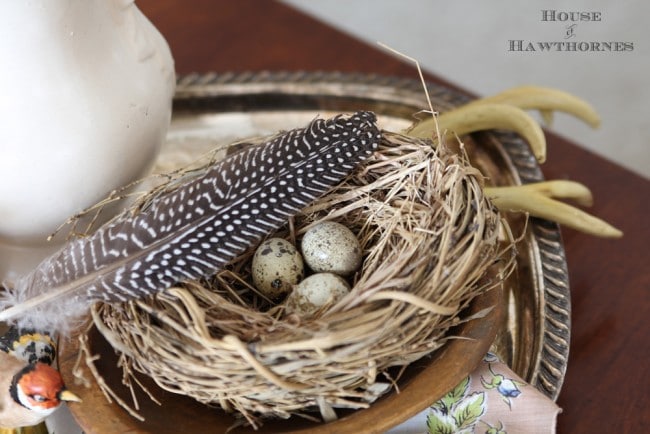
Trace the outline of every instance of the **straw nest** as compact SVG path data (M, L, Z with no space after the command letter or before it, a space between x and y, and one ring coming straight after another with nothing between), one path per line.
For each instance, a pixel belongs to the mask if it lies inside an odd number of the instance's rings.
M488 271L503 257L503 246L498 242L499 214L482 193L482 177L465 157L440 147L436 150L428 142L386 132L378 151L341 184L304 210L275 235L296 243L310 226L327 219L343 223L357 235L364 252L362 268L350 279L352 290L346 297L307 318L285 313L282 304L274 305L252 287L250 274L251 250L209 281L191 282L170 289L150 299L116 306L98 305L93 310L94 323L121 354L120 362L127 378L136 371L150 376L160 387L242 415L256 427L264 417L289 417L293 413L332 420L335 408L364 408L396 385L387 368L405 366L444 345L448 329L460 321L459 314L475 296L497 284L501 277Z

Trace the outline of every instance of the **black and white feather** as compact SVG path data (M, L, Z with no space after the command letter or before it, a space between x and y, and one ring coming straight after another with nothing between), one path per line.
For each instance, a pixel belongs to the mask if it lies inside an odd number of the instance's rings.
M286 132L262 144L250 146L215 164L203 173L156 197L147 208L137 214L124 216L102 227L92 236L71 241L57 253L43 262L29 275L17 282L0 303L0 321L12 320L22 327L63 331L69 328L70 320L86 313L92 303L99 301L111 303L135 299L159 292L181 281L208 276L218 271L243 252L259 243L262 238L285 224L291 216L341 181L377 148L381 137L374 113L359 112L349 116L338 116L328 120L316 119L305 128Z

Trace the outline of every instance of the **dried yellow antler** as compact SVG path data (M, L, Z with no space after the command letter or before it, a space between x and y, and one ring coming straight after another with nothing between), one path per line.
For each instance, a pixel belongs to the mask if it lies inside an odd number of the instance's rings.
M546 156L546 142L542 129L534 119L523 110L539 110L547 125L552 122L553 111L561 111L572 115L595 128L600 125L600 117L588 103L573 95L560 90L537 86L519 86L499 93L495 95L477 100L462 106L441 114L438 119L439 130L444 132L446 137L452 134L460 136L478 131L493 129L504 129L514 131L523 137L529 144L535 156L539 162L544 163ZM427 119L418 123L409 130L407 134L422 138L430 138L435 127L435 119Z
M512 105L525 110L535 109L541 112L547 124L550 124L552 112L559 111L572 115L591 126L592 128L596 128L600 126L600 117L590 104L579 98L569 93L556 89L530 85L515 87L504 91L492 96L480 99L469 104L495 103Z
M544 162L546 158L546 142L544 133L540 126L525 110L534 109L539 110L546 122L551 123L553 111L561 111L577 117L594 128L599 126L600 118L593 108L586 102L564 91L536 86L518 86L489 97L477 100L441 114L437 117L429 118L419 122L406 131L408 135L423 138L435 138L434 132L440 131L446 139L454 135L460 136L478 131L493 129L502 129L514 131L525 139L539 162ZM519 186L497 187L485 187L485 193L501 211L522 211L534 216L545 218L590 234L603 237L621 237L622 232L604 221L568 204L559 201L552 198L572 199L582 206L591 206L592 196L588 188L581 184L569 181L549 181Z
M621 231L604 221L568 204L552 199L553 198L565 198L572 199L581 205L588 206L592 205L592 196L590 190L585 186L576 182L560 180L556 180L517 186L495 187L485 187L484 192L494 205L502 211L522 211L534 216L544 218L589 234L601 237L618 238L624 235Z
M538 123L528 114L520 108L505 104L476 102L465 105L439 115L438 120L439 129L447 137L454 134L460 136L478 131L493 129L504 129L514 131L523 137L529 144L535 156L539 162L544 162L546 158L546 142L544 134ZM435 119L429 118L420 122L407 132L408 135L421 138L430 138L435 130Z

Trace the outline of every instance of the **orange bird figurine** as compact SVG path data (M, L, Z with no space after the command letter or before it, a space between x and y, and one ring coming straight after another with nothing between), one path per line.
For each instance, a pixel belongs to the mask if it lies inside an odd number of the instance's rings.
M63 401L74 401L79 402L80 398L66 389L62 377L58 371L44 363L39 362L30 364L4 352L0 352L0 408L0 427L13 428L36 425L59 408Z

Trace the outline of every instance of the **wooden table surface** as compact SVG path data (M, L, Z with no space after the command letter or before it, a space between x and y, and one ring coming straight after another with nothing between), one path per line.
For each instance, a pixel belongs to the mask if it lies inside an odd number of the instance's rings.
M625 231L621 240L602 240L565 228L563 233L571 283L572 329L569 363L563 388L557 403L564 409L558 420L558 433L650 433L648 358L650 354L648 330L650 275L649 242L650 182L559 137L548 134L548 159L542 168L546 179L571 179L587 184L595 195L595 204L589 211ZM233 71L286 70L363 72L417 79L414 65L400 61L374 46L370 46L279 3L255 0L138 0L137 4L167 39L176 61L178 74ZM445 78L428 73L427 80L449 85Z

